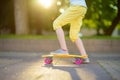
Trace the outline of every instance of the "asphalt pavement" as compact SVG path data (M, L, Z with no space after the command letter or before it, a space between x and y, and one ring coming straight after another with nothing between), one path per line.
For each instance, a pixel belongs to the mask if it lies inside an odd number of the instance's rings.
M61 59L55 58L53 64L49 65L44 65L44 59L40 56L43 54L48 54L45 52L11 52L5 51L7 52L0 52L0 80L120 80L120 53L89 53L90 61L92 61L88 64L86 64L76 65L71 62L75 59L69 58L71 59L65 59L59 58Z

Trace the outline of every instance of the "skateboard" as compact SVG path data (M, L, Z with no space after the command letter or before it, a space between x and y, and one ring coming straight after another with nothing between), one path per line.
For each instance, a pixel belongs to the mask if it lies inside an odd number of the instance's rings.
M50 54L46 55L42 55L42 56L44 59L44 63L47 64L51 64L53 62L53 58L75 58L74 64L78 64L76 65L82 64L84 58L88 57L87 56L83 56L72 54L55 54L51 55L53 54Z

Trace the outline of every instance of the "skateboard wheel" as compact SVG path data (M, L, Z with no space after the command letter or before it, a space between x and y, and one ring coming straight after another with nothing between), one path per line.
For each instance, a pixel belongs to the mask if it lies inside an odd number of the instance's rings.
M51 64L53 60L49 58L45 58L44 61L45 64Z
M76 59L74 63L77 65L78 65L82 64L83 60L81 59Z

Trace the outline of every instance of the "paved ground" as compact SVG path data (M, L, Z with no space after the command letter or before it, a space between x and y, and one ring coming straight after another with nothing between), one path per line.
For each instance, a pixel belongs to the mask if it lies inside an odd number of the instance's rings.
M91 53L89 54L90 56L91 63L89 64L84 64L78 65L72 64L72 60L74 59L55 59L53 65L51 65L45 66L43 63L43 59L41 58L42 52L40 53L30 52L0 52L0 80L120 80L120 53Z

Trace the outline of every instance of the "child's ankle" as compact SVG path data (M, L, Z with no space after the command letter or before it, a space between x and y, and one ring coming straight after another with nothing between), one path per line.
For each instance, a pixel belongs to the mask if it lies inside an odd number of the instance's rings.
M64 51L69 51L66 49L61 49Z

